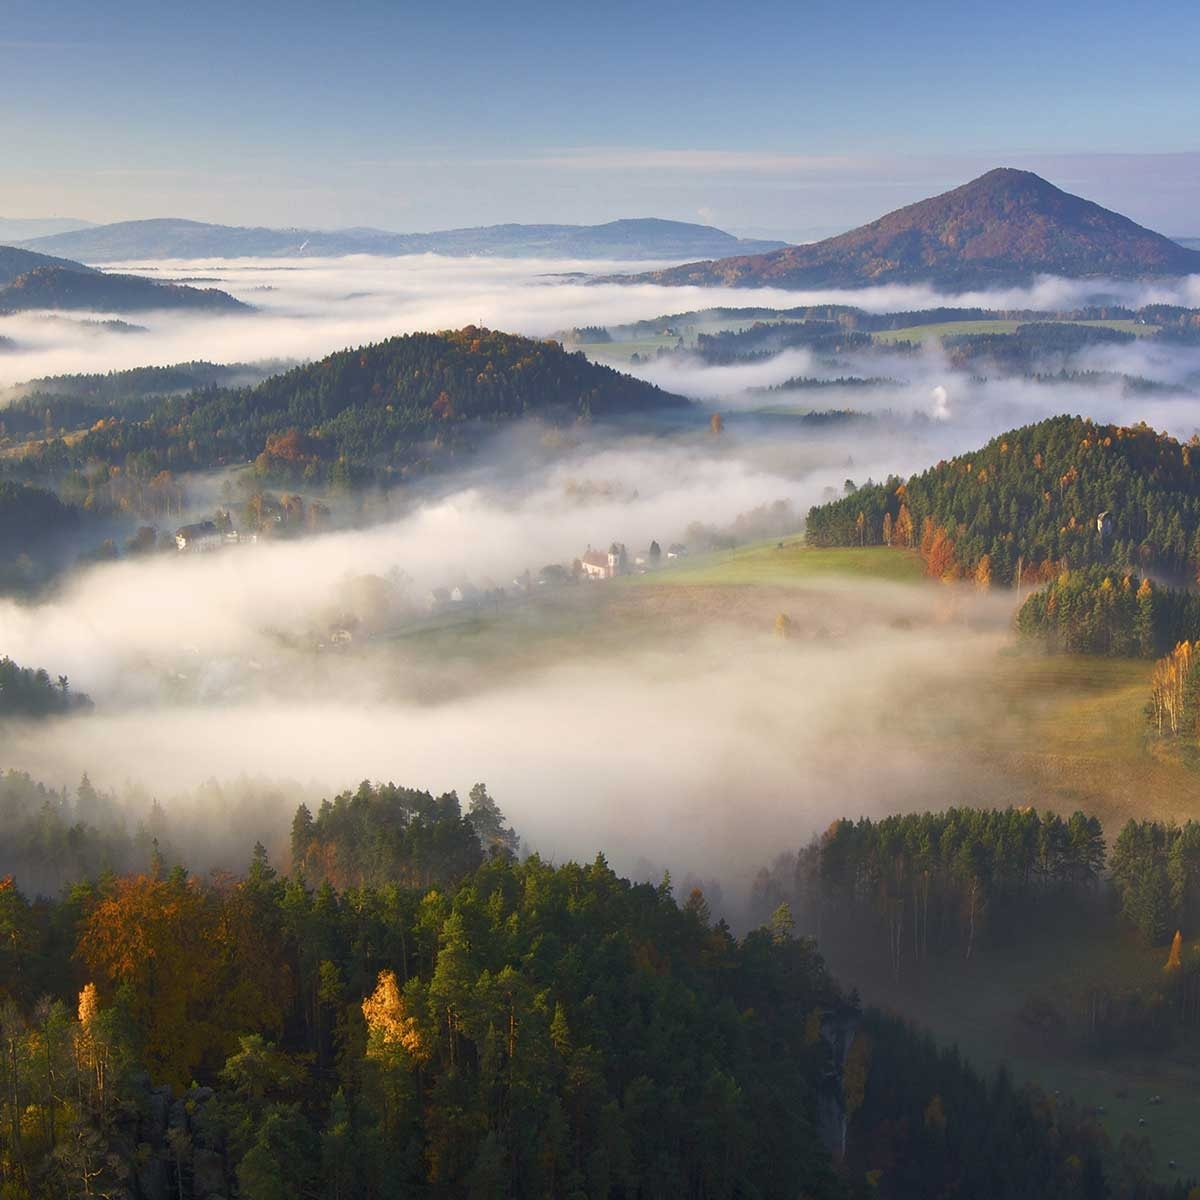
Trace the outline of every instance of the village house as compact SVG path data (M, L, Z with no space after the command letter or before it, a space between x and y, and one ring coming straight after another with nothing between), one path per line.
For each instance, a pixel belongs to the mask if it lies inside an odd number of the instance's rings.
M607 553L593 549L590 545L579 561L585 577L592 580L609 579L628 573L628 557L625 545L613 542Z
M595 550L589 545L584 554L579 561L584 575L587 579L603 579L608 577L608 556L601 551Z
M178 551L199 552L211 551L218 548L224 544L226 538L211 520L180 527L174 534Z

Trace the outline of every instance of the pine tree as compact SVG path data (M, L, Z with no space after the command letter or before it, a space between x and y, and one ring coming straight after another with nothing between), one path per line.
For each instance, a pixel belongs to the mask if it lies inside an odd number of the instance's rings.
M1168 972L1178 971L1181 967L1181 957L1182 937L1181 932L1177 930L1172 940L1168 957L1163 969Z

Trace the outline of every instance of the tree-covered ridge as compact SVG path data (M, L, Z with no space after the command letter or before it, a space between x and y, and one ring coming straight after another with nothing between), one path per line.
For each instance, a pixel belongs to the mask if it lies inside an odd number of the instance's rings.
M1178 576L1194 571L1200 559L1200 450L1141 425L1130 428L1099 424L1079 417L1059 416L1000 435L980 450L945 461L905 482L894 478L881 485L870 485L809 512L806 536L821 546L876 544L921 547L933 575L975 574L983 580L1011 583L1018 568L1045 579L1058 574L1062 568L1101 565L1124 571L1154 569Z
M91 701L85 694L72 691L66 676L59 676L53 681L45 669L23 668L4 655L0 660L0 718L19 717L39 718L93 707Z
M4 287L20 277L41 268L59 268L84 274L93 273L93 269L79 262L12 246L0 246L0 288Z
M210 389L166 399L142 422L116 421L94 431L69 450L52 443L46 454L81 461L91 458L121 462L128 453L150 454L157 469L213 466L257 458L266 472L321 475L340 462L342 471L367 468L402 472L481 429L527 415L570 420L625 415L687 404L685 400L564 350L560 345L473 327L457 331L412 334L336 354L242 390Z
M185 285L161 283L138 276L107 274L70 264L37 266L13 279L0 290L0 312L43 309L142 312L167 309L205 310L223 312L250 311L249 306L215 287L201 289Z

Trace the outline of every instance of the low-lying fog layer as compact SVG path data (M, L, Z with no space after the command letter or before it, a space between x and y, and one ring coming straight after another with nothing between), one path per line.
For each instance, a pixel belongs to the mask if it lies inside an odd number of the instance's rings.
M568 566L591 545L606 550L613 540L626 544L632 557L657 540L665 550L695 522L724 528L740 514L785 500L799 517L833 489L839 495L848 472L864 479L898 454L879 437L855 430L827 433L787 444L775 437L701 434L676 440L594 438L520 482L499 485L487 477L511 476L535 456L534 439L515 434L472 474L472 485L417 505L404 517L365 529L232 547L211 555L155 555L80 568L56 595L34 606L0 599L0 644L16 661L52 665L89 693L111 697L144 694L165 665L176 670L236 656L271 657L283 639L300 637L356 605L347 595L356 580L375 576L387 582L389 607L422 610L430 589L468 582L478 587L511 587L514 577L554 562ZM912 466L927 449L926 439L912 439L904 453Z
M130 559L80 569L59 593L35 605L0 602L0 645L17 660L62 672L97 702L94 715L7 732L0 760L57 786L74 784L85 770L101 786L139 785L164 799L214 779L299 779L277 811L259 813L262 840L277 846L295 803L377 777L442 791L486 780L530 845L559 857L607 851L626 870L644 860L736 885L781 844L798 844L840 811L935 803L928 779L944 770L945 751L921 746L960 704L948 698L967 682L964 666L1004 637L1012 598L972 602L972 624L945 623L938 589L825 584L756 590L729 606L685 587L570 586L455 622L425 613L427 590L461 581L511 587L513 576L618 540L635 556L654 538L665 548L695 521L725 527L739 514L784 500L799 514L852 473L863 479L900 455L914 468L930 446L926 438L886 439L854 427L793 439L742 433L591 440L517 484L498 485L537 453L518 433L473 473L471 487L420 503L406 517L369 529L209 553ZM348 649L318 648L333 624L359 619ZM796 636L776 640L775 617L789 615Z
M799 350L749 364L713 368L688 355L634 364L635 373L730 413L724 434L710 436L702 413L693 430L655 438L587 428L575 447L544 454L537 428L513 431L466 474L383 525L302 540L233 547L204 557L158 556L82 568L54 595L31 606L0 601L0 648L19 662L66 674L98 702L93 716L6 731L0 761L61 786L86 771L102 786L132 782L166 798L215 779L299 780L300 798L331 794L366 777L440 790L485 780L529 844L559 857L607 850L625 870L642 860L731 882L839 815L946 804L1013 800L1012 784L954 757L955 732L1002 721L972 671L1007 638L1012 596L970 597L947 619L947 590L829 582L748 592L735 602L681 588L568 587L552 602L544 592L464 620L440 620L425 609L429 590L466 581L488 589L619 540L635 555L656 538L665 549L694 523L725 529L746 512L786 500L798 516L851 480L907 474L1016 425L1062 411L1161 427L1186 438L1200 426L1197 351L1140 342L1092 348L1053 368L1137 376L1176 390L1132 391L1118 379L1078 382L973 377L931 346L914 355L847 355L835 370ZM201 276L260 306L258 314L224 318L147 314L140 334L30 315L0 319L0 333L19 344L0 358L0 380L200 359L229 362L308 357L404 331L481 324L540 336L571 325L613 324L701 307L847 302L882 312L944 303L1052 309L1082 303L1095 287L1055 280L1000 294L944 297L916 287L816 293L595 286L560 275L579 264L410 259L158 265L161 278ZM882 419L823 427L739 415L761 407L862 410ZM1200 304L1200 280L1160 287L1117 285L1107 291L1131 306L1157 300ZM890 377L889 385L760 393L794 376ZM278 846L297 792L286 788L277 812L260 804L264 840ZM781 641L773 633L777 613L790 616L797 636ZM353 626L352 645L330 649L331 628Z
M579 630L562 660L524 669L521 644L512 645L513 661L475 668L455 697L431 701L385 692L380 669L395 671L395 691L405 689L408 652L381 645L366 659L346 654L329 670L320 688L307 688L296 664L294 695L177 705L165 700L120 706L102 694L100 711L65 728L51 724L24 730L5 755L8 762L52 783L74 783L84 769L105 786L133 779L163 797L205 781L250 776L300 779L315 793L328 795L363 778L389 779L438 790L486 781L530 846L555 856L591 856L601 847L625 870L644 859L736 885L783 846L797 846L838 814L933 806L958 800L968 774L955 760L952 741L961 724L995 720L972 682L971 665L998 645L1009 610L1004 599L972 607L970 628L960 619L940 624L930 590L829 584L760 598L760 611L701 621L693 634L670 634L668 624ZM1012 798L1003 780L978 772L971 777L972 798ZM795 636L783 642L774 637L772 613L787 606ZM290 819L291 798L273 816L275 844Z
M18 344L0 357L0 386L42 375L157 365L200 359L223 362L313 358L342 348L412 331L461 327L472 323L540 337L571 326L610 325L718 305L783 307L841 302L879 313L951 305L1052 310L1080 306L1098 294L1133 307L1156 301L1200 306L1200 276L1154 284L1045 279L1030 287L949 295L921 285L797 292L778 289L666 288L650 285L590 284L585 276L647 269L647 264L469 259L417 256L388 260L366 257L325 260L247 260L117 264L109 269L139 271L155 279L195 281L196 285L220 287L258 308L256 313L222 316L158 312L123 318L148 332L118 332L95 325L25 314L0 319L0 333Z

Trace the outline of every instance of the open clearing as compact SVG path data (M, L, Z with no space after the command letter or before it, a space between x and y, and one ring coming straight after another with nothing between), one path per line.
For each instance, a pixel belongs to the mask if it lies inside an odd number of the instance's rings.
M823 576L845 576L896 583L916 582L923 578L922 562L916 552L880 547L822 549L808 546L802 536L758 542L732 550L668 561L659 571L629 578L628 585L643 587L690 585L786 585L799 583Z
M916 325L894 330L876 332L872 335L876 342L887 344L904 341L920 343L949 336L976 334L1013 334L1021 325L1044 322L992 319L960 321ZM1133 320L1080 320L1076 321L1049 321L1043 323L1103 327L1140 336L1148 336L1158 331L1158 327Z

